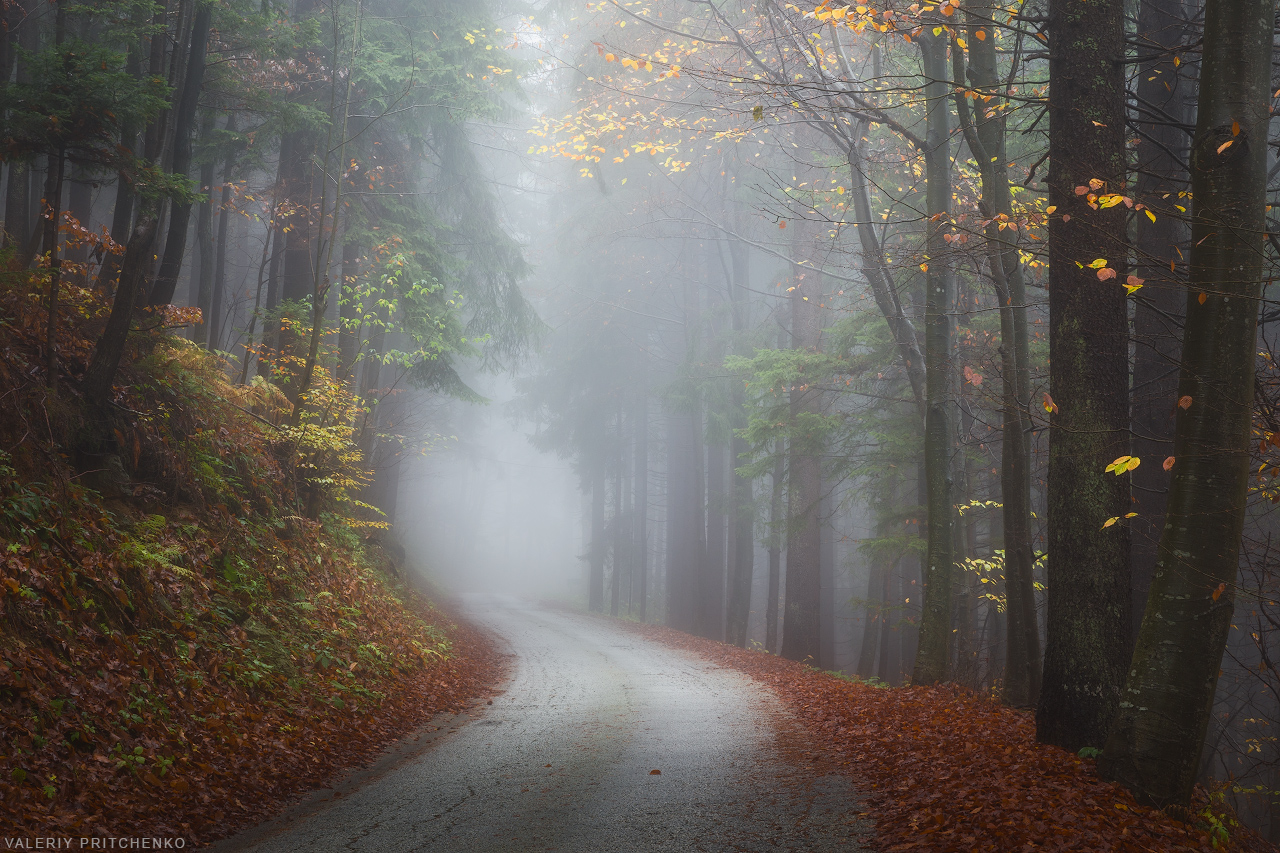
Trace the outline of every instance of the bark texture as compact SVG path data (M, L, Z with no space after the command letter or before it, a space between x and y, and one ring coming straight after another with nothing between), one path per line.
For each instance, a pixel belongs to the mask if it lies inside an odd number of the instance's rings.
M1116 707L1123 678L1129 629L1129 526L1120 523L1103 531L1105 520L1130 512L1129 479L1104 471L1113 460L1128 455L1128 337L1125 281L1125 205L1104 208L1095 200L1103 193L1124 192L1125 173L1123 76L1124 38L1123 4L1118 0L1052 0L1049 13L1050 139L1049 203L1057 209L1049 216L1050 394L1056 409L1051 418L1048 484L1048 599L1043 684L1037 712L1038 739L1071 750L1101 745ZM1118 274L1114 280L1100 280L1090 264L1101 257Z

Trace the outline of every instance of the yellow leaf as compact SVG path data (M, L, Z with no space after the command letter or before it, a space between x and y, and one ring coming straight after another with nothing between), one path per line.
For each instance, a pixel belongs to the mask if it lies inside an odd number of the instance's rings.
M1127 469L1128 464L1133 457L1127 455L1119 457L1105 468L1105 472L1113 472L1119 475Z
M1102 258L1097 258L1089 264L1089 268L1097 270L1106 267L1107 263L1108 263L1106 259Z
M929 268L927 263L920 263L920 268L922 271L927 273L928 269Z
M1057 205L1050 205L1045 211L1047 215L1052 215L1057 209Z
M1107 519L1101 529L1105 529L1115 524L1119 519L1119 517L1112 517Z
M1058 412L1058 407L1048 392L1043 393L1043 404L1044 410L1048 413L1054 413Z
M1150 220L1150 221L1155 222L1157 219L1156 215L1149 209L1144 211L1146 215Z

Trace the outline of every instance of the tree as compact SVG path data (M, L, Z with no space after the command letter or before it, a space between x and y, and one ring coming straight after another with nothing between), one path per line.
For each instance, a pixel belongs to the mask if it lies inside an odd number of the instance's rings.
M1196 130L1191 153L1192 241L1169 501L1148 602L1116 717L1099 766L1103 775L1127 786L1140 801L1160 807L1190 802L1233 611L1247 487L1256 355L1256 333L1264 254L1267 155L1274 6L1259 0L1207 0Z
M1037 711L1037 733L1040 740L1072 750L1100 746L1115 711L1124 674L1129 618L1129 535L1125 524L1102 530L1108 518L1121 517L1131 510L1128 479L1105 470L1116 458L1129 456L1128 353L1125 223L1129 209L1122 203L1127 165L1124 145L1123 4L1117 0L1100 3L1054 0L1049 7L1049 229L1050 389L1045 405L1051 412L1048 488L1048 598L1043 686Z

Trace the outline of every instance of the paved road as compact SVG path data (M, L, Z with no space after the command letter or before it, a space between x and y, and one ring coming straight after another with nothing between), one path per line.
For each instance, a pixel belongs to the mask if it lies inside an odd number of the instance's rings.
M818 754L776 698L749 678L621 630L603 620L491 597L468 601L469 616L504 638L513 657L512 678L490 708L411 759L338 799L294 813L218 845L220 850L290 853L297 851L493 851L568 851L586 853L617 851L860 851L868 828L859 822L857 795L847 780L812 763Z

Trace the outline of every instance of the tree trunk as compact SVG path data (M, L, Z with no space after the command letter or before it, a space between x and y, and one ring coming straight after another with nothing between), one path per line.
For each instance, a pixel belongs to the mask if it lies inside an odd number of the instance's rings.
M192 330L195 342L211 350L215 348L216 341L210 333L212 324L213 306L213 282L215 266L215 247L213 233L213 198L212 187L215 176L214 164L211 159L200 166L200 191L206 195L205 201L201 202L197 210L197 223L195 243L198 250L197 282L195 290L195 305L201 310L202 322ZM209 136L214 128L214 116L211 110L205 117L201 131L202 135Z
M879 558L873 558L869 570L868 585L861 647L856 671L859 677L866 679L877 675L876 663L878 659L880 624L884 617L886 603L883 599L886 568Z
M787 560L782 656L792 660L817 663L820 655L820 560L821 436L804 434L810 418L820 412L820 389L808 382L797 382L790 392L790 415L792 434L789 443L788 489ZM797 266L794 289L789 299L792 311L791 326L793 348L817 353L820 343L820 324L821 274L812 268Z
M107 324L96 345L82 385L85 396L92 404L101 407L109 401L114 378L123 355L135 311L144 293L145 277L151 261L157 225L157 217L154 205L144 203L138 222L129 238L121 264L119 278Z
M729 589L727 615L727 640L740 647L746 648L754 575L755 538L754 534L755 514L752 481L737 474L738 464L745 459L749 449L747 441L735 432L730 439L730 470ZM750 322L748 249L743 243L733 243L730 249L732 275L729 284L733 327L739 355L747 356L752 353L744 338ZM745 427L746 397L741 383L731 380L730 397L730 427L735 430Z
M700 577L702 530L702 487L695 468L695 447L700 437L693 416L687 412L673 412L668 417L668 438L667 443L668 481L667 544L668 556L666 589L667 599L667 625L678 630L696 633L698 612L696 599Z
M727 477L727 446L719 444L707 444L705 448L707 463L707 570L706 575L704 636L722 642L725 637L725 621L728 516L725 511L728 502Z
M1193 243L1178 394L1180 399L1175 429L1174 464L1166 517L1148 603L1119 710L1099 766L1103 775L1127 786L1141 802L1158 807L1189 804L1232 617L1248 482L1258 306L1264 257L1267 149L1274 4L1263 0L1207 0L1196 133L1192 149Z
M1049 11L1050 127L1049 203L1057 209L1049 218L1050 392L1056 409L1051 418L1048 488L1048 576L1047 639L1037 723L1038 739L1074 751L1103 744L1124 675L1129 627L1128 524L1118 524L1103 531L1107 518L1122 517L1131 509L1128 478L1104 471L1113 460L1128 455L1128 338L1125 281L1125 205L1103 209L1090 196L1123 192L1126 169L1123 60L1124 52L1123 4L1118 0L1051 0ZM1090 264L1101 257L1117 274L1114 280L1100 280Z
M772 473L768 543L768 590L765 613L766 629L766 651L777 655L781 651L778 644L778 610L781 591L781 555L786 536L786 523L783 511L783 495L786 447L780 438L774 441L774 468Z
M824 670L836 669L836 617L837 607L836 590L835 539L834 516L838 500L827 491L827 483L822 480L819 487L822 495L819 504L819 652L817 665Z
M588 586L588 609L592 612L602 613L604 608L604 566L606 553L605 534L605 500L606 480L605 467L602 459L596 461L594 465L591 494L591 539L588 555L589 563Z
M359 339L359 319L356 315L356 308L353 290L360 274L361 245L350 236L344 240L342 251L342 282L340 294L339 353L339 361L337 375L339 379L347 380L352 377L358 356Z
M971 120L967 98L957 91L956 104L958 117L981 176L983 217L991 220L985 230L988 264L1000 309L1002 402L1001 483L1007 613L1007 655L1002 698L1014 707L1035 707L1040 691L1040 640L1036 614L1033 571L1034 557L1030 523L1029 352L1026 319L1026 289L1017 243L1020 231L1000 228L999 218L1013 215L1006 149L1006 115L997 68L995 39L990 37L994 11L989 1L966 4L969 69L964 68L964 51L953 45L952 60L958 87L967 83L991 101L974 101L979 106Z
M947 679L951 644L951 598L953 547L953 512L951 464L953 432L949 411L951 363L951 313L955 302L955 282L944 236L950 233L951 172L950 163L947 44L943 37L925 34L917 40L920 46L928 107L926 164L928 225L925 315L926 410L925 419L925 475L927 490L928 539L923 571L923 598L919 640L912 679L915 684L935 683Z
M172 174L185 179L190 169L192 152L192 139L199 96L203 83L206 49L210 27L213 3L200 3L196 10L189 43L185 77L174 118ZM185 252L191 204L187 202L174 202L170 208L170 220L163 255L149 302L153 306L170 304L173 299Z
M30 160L12 160L9 165L9 172L5 203L4 231L0 248L11 248L20 253L24 251L29 243L33 228L31 214L32 200L31 196L32 170ZM23 0L9 10L10 18L17 26L16 39L18 46L30 54L35 54L39 48L38 18L35 13L39 6L38 0ZM15 53L15 79L18 84L30 82L28 63ZM3 80L9 80L7 73Z
M224 334L223 312L226 295L226 271L232 198L231 181L236 159L236 150L229 150L223 163L217 234L214 257L215 261L210 304L210 315L206 320L209 330L209 348L214 351L220 347ZM230 113L224 130L234 133L237 128L234 113Z
M648 436L648 397L643 383L639 392L635 417L634 500L635 526L635 566L639 573L639 620L643 625L647 621L648 579Z
M56 393L59 370L57 351L58 323L58 310L60 290L61 266L58 235L61 217L61 201L65 162L64 152L60 150L50 159L45 191L45 202L48 207L44 228L43 245L48 257L50 282L49 289L46 334L46 375L48 387ZM63 14L61 5L58 12L60 19Z
M621 587L625 569L627 552L626 539L625 494L627 490L625 471L625 452L624 423L620 406L616 419L615 448L614 509L612 523L612 568L610 598L610 615L615 617L619 616Z
M1155 223L1139 217L1135 237L1136 274L1145 280L1144 289L1136 295L1133 317L1134 352L1131 403L1133 454L1145 461L1131 476L1138 516L1131 520L1132 636L1137 638L1155 565L1168 495L1168 476L1157 462L1172 454L1174 420L1170 401L1176 397L1184 302L1183 286L1170 267L1184 259L1178 247L1187 245L1188 230L1176 206L1178 192L1187 190L1188 135L1181 125L1194 123L1193 83L1183 77L1191 65L1175 65L1173 48L1184 43L1188 34L1182 0L1140 0L1137 36L1145 42L1139 51L1155 57L1139 66L1134 121L1140 137L1133 197L1155 211Z

